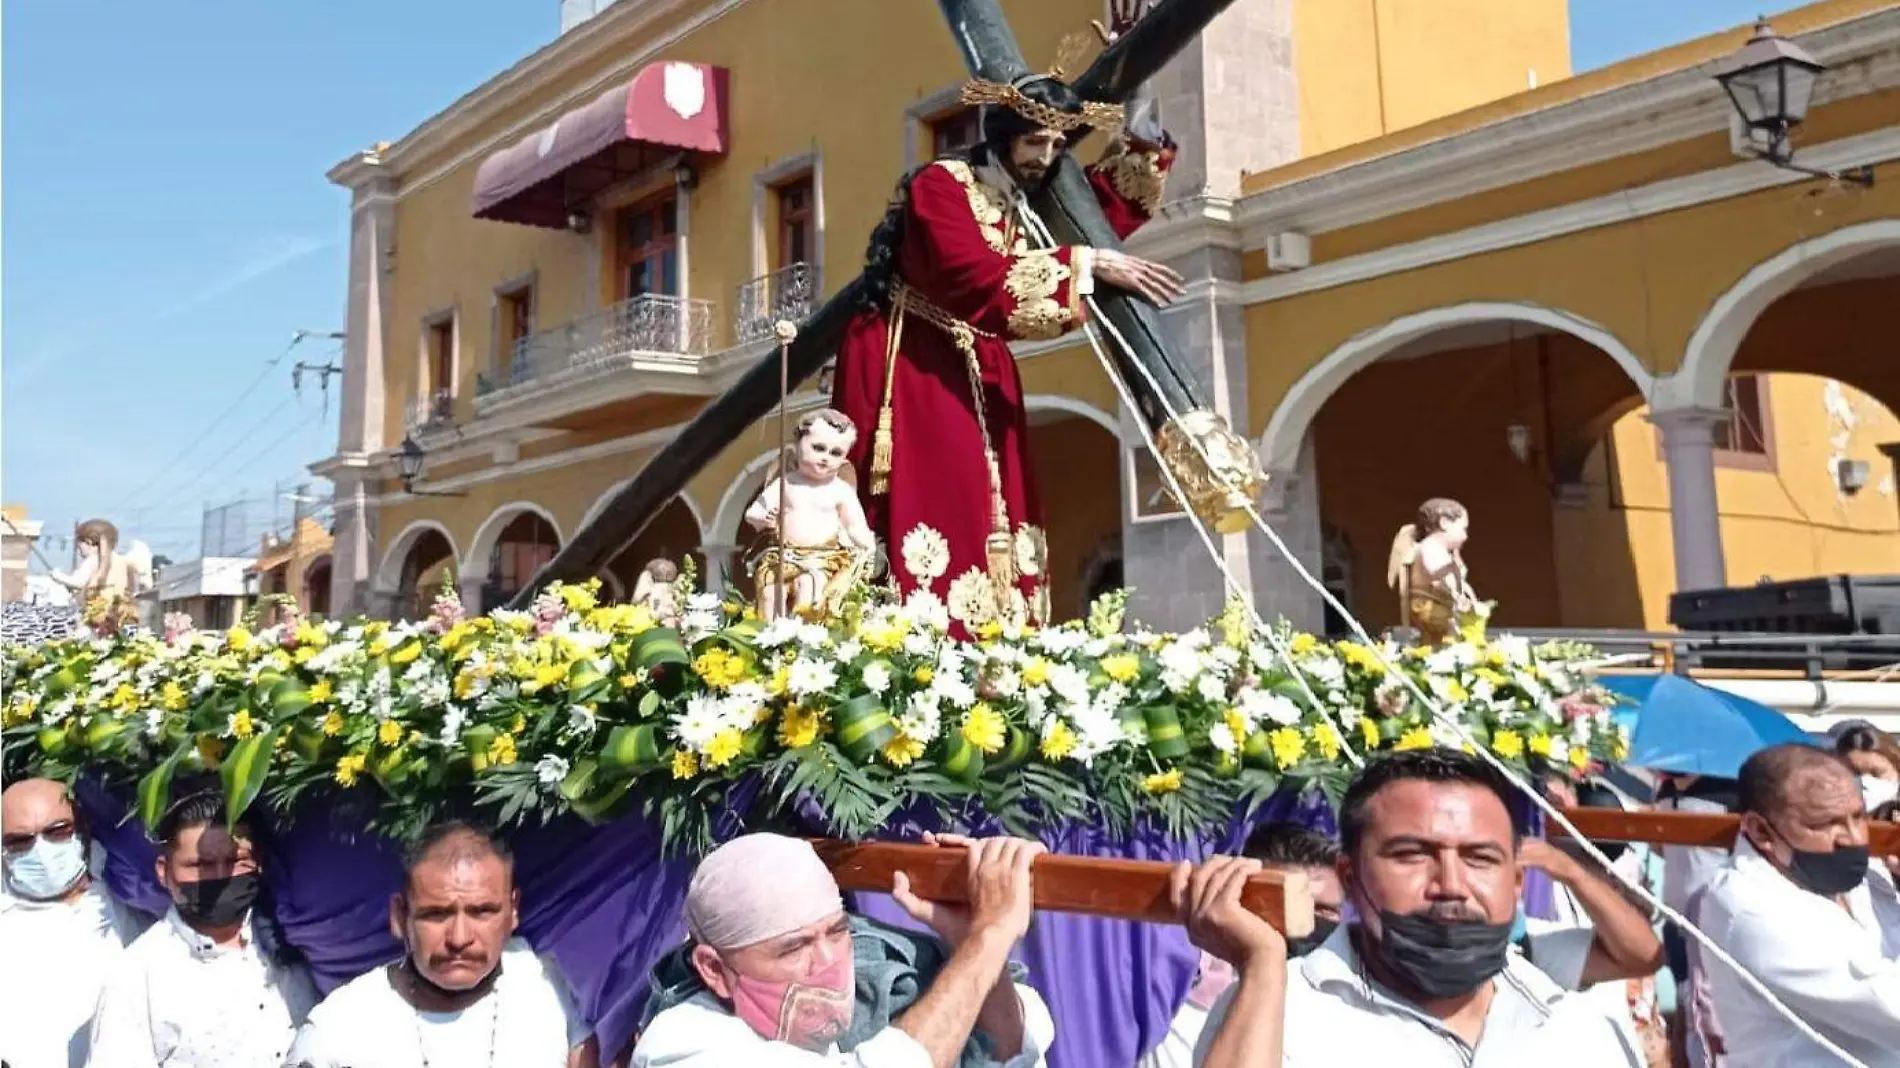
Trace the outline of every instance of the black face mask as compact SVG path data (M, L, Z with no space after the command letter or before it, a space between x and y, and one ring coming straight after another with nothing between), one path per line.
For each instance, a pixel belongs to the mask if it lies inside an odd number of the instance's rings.
M260 884L259 873L252 873L179 884L172 894L179 915L192 925L215 928L232 926L242 920L251 908L258 895Z
M1340 921L1316 918L1313 932L1308 935L1297 938L1287 939L1287 951L1289 958L1301 957L1309 954L1325 943L1335 933Z
M1862 884L1868 872L1871 854L1868 846L1838 846L1831 852L1815 852L1791 848L1792 858L1786 874L1797 885L1815 894L1830 898L1851 892Z
M1505 969L1514 924L1491 924L1478 921L1444 921L1425 915L1399 915L1383 909L1379 912L1382 933L1373 947L1381 962L1404 984L1417 993L1434 1000L1467 995Z

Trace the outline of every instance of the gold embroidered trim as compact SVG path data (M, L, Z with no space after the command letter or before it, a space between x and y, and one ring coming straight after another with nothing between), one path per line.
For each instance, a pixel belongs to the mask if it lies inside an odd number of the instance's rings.
M1054 299L1061 285L1073 276L1070 268L1049 251L1032 251L1016 258L1005 279L1005 289L1016 303L1008 318L1008 331L1013 337L1029 340L1053 339L1064 333L1075 317L1072 308Z
M1099 166L1103 168L1116 192L1121 196L1139 205L1145 213L1151 216L1158 210L1163 198L1166 174L1160 165L1160 150L1131 151L1123 141L1099 162Z
M1008 254L1010 243L1006 233L1008 214L1008 202L1003 194L977 179L968 163L961 160L940 160L936 163L947 170L963 187L980 232L988 246L998 254Z

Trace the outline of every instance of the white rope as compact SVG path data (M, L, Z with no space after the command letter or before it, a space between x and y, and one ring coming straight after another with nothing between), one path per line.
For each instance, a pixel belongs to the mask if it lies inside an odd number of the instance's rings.
M1549 818L1565 830L1602 869L1740 977L1745 985L1806 1037L1852 1068L1868 1067L1807 1023L1753 974L1687 918L1640 885L1615 870L1610 859L1557 808L1518 777L1516 773L1476 741L1468 730L1383 653L1383 643L1373 640L1361 622L1304 566L1249 500L1245 511L1304 582L1332 606L1387 670L1427 707L1436 723L1450 730L1471 750L1526 796ZM1130 391L1094 334L1093 325L1098 321L1131 358L1132 347L1090 294L1084 298L1093 314L1084 328L1095 351L1126 405L1130 404L1149 449L1155 449L1153 436L1131 402ZM1138 359L1132 359L1170 420L1178 420L1182 413L1174 411L1152 370ZM1057 245L1044 224L1019 198L1019 205L1046 249ZM1157 464L1189 515L1194 513L1157 449ZM1204 446L1190 435L1189 439L1202 461L1212 469L1212 460ZM1216 562L1226 576L1224 561L1215 553ZM1203 534L1203 540L1213 552L1212 542Z

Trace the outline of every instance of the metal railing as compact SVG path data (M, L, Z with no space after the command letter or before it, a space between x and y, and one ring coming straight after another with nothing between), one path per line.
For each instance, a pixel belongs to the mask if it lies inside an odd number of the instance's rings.
M779 320L802 321L812 310L817 294L817 271L812 264L796 262L737 286L734 309L734 336L739 345L772 338L774 324Z
M645 293L557 327L535 333L515 342L509 367L492 386L497 390L549 379L569 371L609 368L636 355L704 356L710 352L714 310L710 301Z
M443 386L411 401L405 428L410 431L425 430L449 424L453 421L453 392L448 388Z

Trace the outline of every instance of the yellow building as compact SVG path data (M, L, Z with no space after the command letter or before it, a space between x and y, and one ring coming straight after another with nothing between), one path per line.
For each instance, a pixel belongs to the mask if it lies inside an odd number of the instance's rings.
M1188 296L1163 313L1171 347L1213 406L1260 446L1276 534L1370 625L1393 621L1383 573L1388 539L1426 496L1457 496L1474 511L1473 580L1517 625L1663 626L1672 590L1839 572L1900 571L1900 515L1885 446L1900 440L1900 282L1900 0L1825 0L1775 18L1775 27L1828 65L1795 142L1802 165L1833 170L1873 165L1873 187L1823 182L1751 157L1713 71L1749 37L1745 27L1570 78L1565 0L1277 1L1235 5L1155 80L1165 122L1182 146L1163 212L1129 246L1188 275ZM954 106L962 69L935 5L813 0L617 0L398 140L344 160L330 176L353 193L345 405L339 452L313 469L337 483L336 609L419 612L444 573L485 606L513 592L711 397L770 350L769 323L843 286L901 170L972 139L973 117ZM1179 626L1218 609L1223 584L1188 521L1172 511L1090 348L1068 339L1018 347L1048 516L1057 609L1076 612L1092 589L1126 581L1145 620ZM759 425L724 451L602 576L619 593L651 556L698 554L713 586L742 580L740 514L762 481L776 432ZM1263 536L1228 536L1223 562L1265 610L1320 627L1321 603ZM1032 63L1102 10L1099 0L1020 0L1003 4ZM405 488L394 455L407 436L425 451L424 473Z

